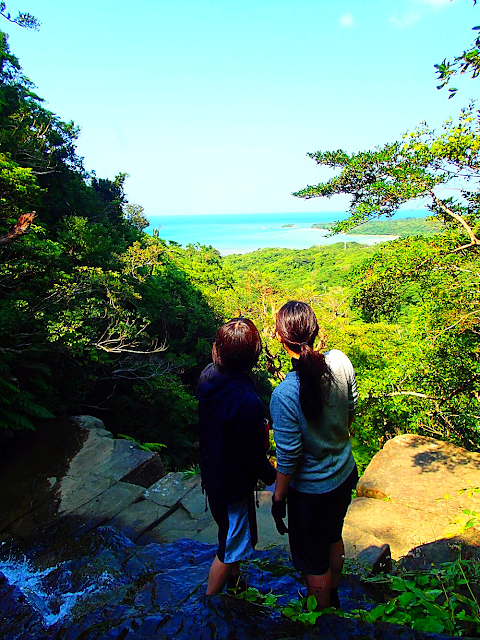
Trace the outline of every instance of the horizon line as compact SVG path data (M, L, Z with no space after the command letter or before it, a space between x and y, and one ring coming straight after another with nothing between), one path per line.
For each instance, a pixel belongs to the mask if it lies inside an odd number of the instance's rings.
M277 212L273 211L267 212L208 212L196 213L192 212L176 213L146 214L147 218L150 216L153 217L170 216L174 217L191 216L227 216L250 215L290 215L303 214L312 215L335 214L339 214L350 215L348 211L340 210L332 210L330 211L314 211L310 212L302 211L287 211ZM420 214L426 214L430 211L427 209L404 209L397 212L387 219L391 219L391 217L395 217L396 213L405 212L417 212Z

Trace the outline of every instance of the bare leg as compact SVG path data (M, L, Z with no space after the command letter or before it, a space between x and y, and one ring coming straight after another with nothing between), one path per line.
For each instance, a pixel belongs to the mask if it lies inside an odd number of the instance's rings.
M338 588L342 572L344 561L344 548L343 541L341 538L338 542L331 544L329 548L329 558L331 577L330 606L339 609L341 608L338 592Z
M331 574L331 589L338 589L339 584L342 573L344 561L344 555L345 553L343 541L341 538L338 542L329 545L329 563Z
M321 610L330 607L330 597L331 581L332 583L330 568L325 574L319 575L308 574L306 577L307 585L307 591L308 595L314 595L317 601L317 605L316 610Z
M235 577L235 578L239 578L240 574L240 561L238 561L233 563L232 564L232 570L231 575Z
M225 563L220 561L216 555L211 566L208 579L208 583L206 595L213 595L222 591L226 584L230 575L239 575L240 571L239 562L229 563Z

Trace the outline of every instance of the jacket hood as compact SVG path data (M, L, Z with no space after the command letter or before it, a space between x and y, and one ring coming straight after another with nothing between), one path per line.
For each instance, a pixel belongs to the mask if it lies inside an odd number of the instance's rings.
M228 396L230 392L235 392L238 388L239 382L255 392L255 387L254 383L247 374L239 373L231 373L221 372L212 362L201 373L195 396L200 401L210 399L214 397L218 394L224 397Z

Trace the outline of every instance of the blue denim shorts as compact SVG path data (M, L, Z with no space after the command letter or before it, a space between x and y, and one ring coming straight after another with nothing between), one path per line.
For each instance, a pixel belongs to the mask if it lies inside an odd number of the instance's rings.
M232 563L249 558L252 554L258 539L254 498L253 494L232 505L219 505L209 501L211 512L218 526L218 537L219 545L217 555L220 561L226 563Z

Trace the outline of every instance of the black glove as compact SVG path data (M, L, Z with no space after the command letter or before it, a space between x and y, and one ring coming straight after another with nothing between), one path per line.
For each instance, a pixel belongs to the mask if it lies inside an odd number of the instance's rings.
M263 476L261 479L264 481L267 486L274 484L276 480L276 476L277 474L276 469L271 463L267 462Z
M282 535L288 532L288 530L284 522L284 518L286 517L286 497L278 501L275 500L275 496L273 494L272 499L272 505L271 512L278 532Z

